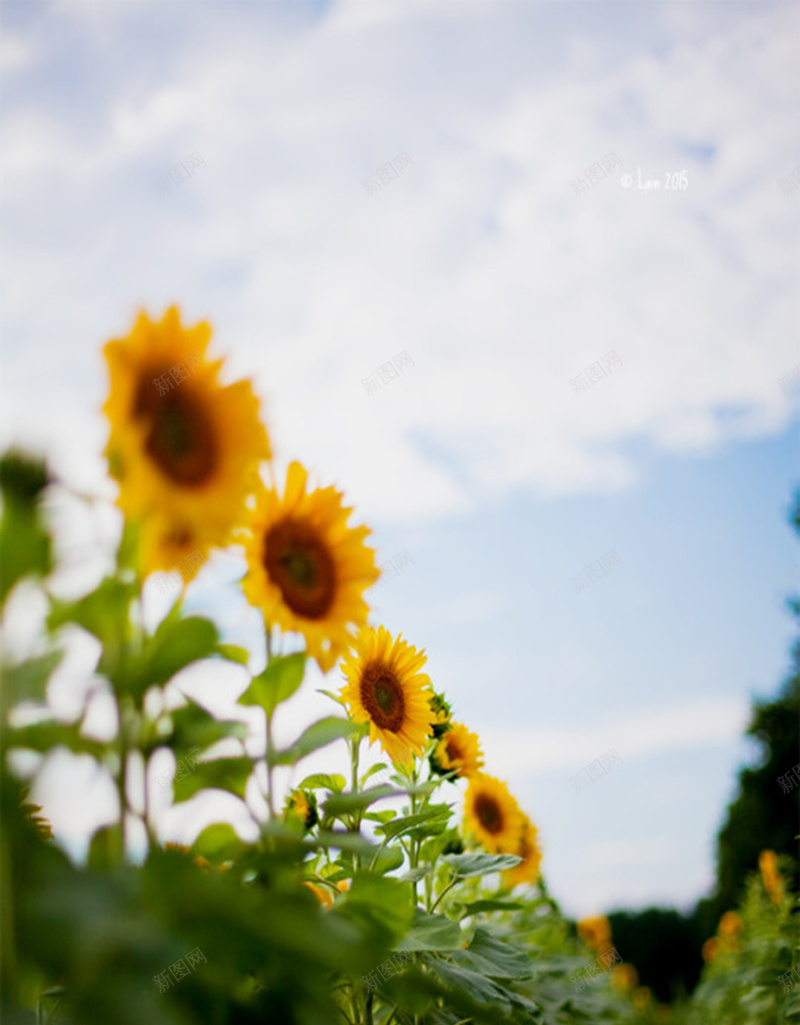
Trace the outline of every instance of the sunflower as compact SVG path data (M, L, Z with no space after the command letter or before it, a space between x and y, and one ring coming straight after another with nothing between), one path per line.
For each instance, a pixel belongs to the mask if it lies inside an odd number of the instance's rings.
M454 772L461 777L470 777L478 773L483 765L483 758L478 737L463 725L458 723L451 723L450 727L438 742L431 756L431 768L440 775Z
M433 725L433 737L438 740L441 739L450 728L450 722L452 714L451 706L445 698L443 693L433 693L430 698L430 702L433 713L432 723Z
M212 866L206 857L201 855L197 855L192 858L193 864L200 868L204 872L214 871L218 873L229 870L232 866L232 862L226 862L216 866ZM191 848L187 845L171 841L167 841L164 845L164 850L171 852L188 855L191 853Z
M358 723L369 723L370 744L377 740L395 764L402 765L414 755L421 755L427 739L431 736L433 715L430 704L430 678L420 671L427 660L423 649L419 651L402 639L400 634L395 640L382 625L379 629L365 628L360 633L353 651L344 658L342 667L347 681L339 696L347 703L351 718Z
M609 921L604 915L578 921L577 926L578 936L593 950L600 954L604 953L611 948L611 930Z
M302 884L313 892L319 903L324 910L330 910L333 905L333 896L326 887L319 886L306 880Z
M783 889L782 880L778 868L777 856L773 850L763 850L759 856L759 866L765 890L774 904L780 904L783 896Z
M485 848L492 853L513 853L518 844L519 836L524 825L524 816L517 803L509 791L506 784L490 776L479 773L471 778L465 797L464 822L465 829Z
M317 802L314 793L296 789L291 792L286 799L285 806L285 814L288 819L294 818L299 821L306 830L312 829L319 821Z
M705 962L710 963L717 958L719 951L719 943L717 939L712 937L705 941L702 948L702 955Z
M309 655L315 658L323 672L327 672L354 641L353 629L365 625L369 609L362 593L369 584L366 579L375 568L375 552L364 543L370 531L366 526L350 527L346 524L352 509L343 506L341 494L333 487L307 491L307 472L297 461L289 465L283 497L271 489L262 491L251 519L249 539L246 544L248 568L244 589L249 601L261 609L266 621L288 631L297 631L304 636Z
M735 951L740 949L739 938L744 928L744 924L740 916L734 911L728 911L721 917L718 927L717 933L720 944L725 950Z
M106 451L111 471L121 486L117 502L128 517L146 521L143 557L145 571L173 568L191 540L192 550L204 553L211 545L228 543L232 529L242 521L246 499L257 488L259 461L270 457L269 441L259 420L258 401L248 380L225 386L218 381L222 360L210 361L205 357L212 329L205 321L187 329L181 325L178 309L172 306L157 323L141 311L129 336L108 342L104 349L110 376L110 392L103 409L111 426Z
M615 966L612 970L611 975L611 985L613 989L623 992L629 992L635 989L638 984L638 973L634 965L630 963L624 962Z
M156 568L179 572L185 584L193 579L206 560L210 543L207 533L196 528L199 525L155 513L147 517L142 524L139 543L140 547L142 564L147 570Z
M523 827L519 835L516 847L508 853L514 854L521 858L521 862L502 874L502 880L509 889L523 883L535 883L539 876L542 853L538 843L538 830L526 816Z
M631 993L631 999L634 1006L638 1011L643 1011L650 1005L652 998L651 990L645 986L640 986Z

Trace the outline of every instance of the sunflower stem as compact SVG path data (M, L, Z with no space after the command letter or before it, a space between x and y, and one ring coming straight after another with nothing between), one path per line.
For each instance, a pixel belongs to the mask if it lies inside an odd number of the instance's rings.
M350 740L351 754L351 787L353 795L359 793L359 781L358 777L359 761L359 757L361 738L357 737ZM354 832L360 832L360 814L357 810L354 814L353 827ZM360 854L356 851L353 856L354 862L354 870L359 871L361 866Z
M266 798L270 822L275 818L273 799L273 768L271 756L273 746L272 725L272 714L267 712L266 717L265 746L265 768L267 781L266 786ZM271 626L265 619L265 638L267 665L268 667L272 659L272 639Z
M273 800L273 768L271 756L273 746L272 725L272 718L271 714L266 714L266 746L265 761L267 781L266 790L266 796L270 820L275 819L275 814Z
M417 810L416 792L418 777L416 758L412 764L410 776L411 787L410 800L410 812L411 816L415 815ZM409 861L411 870L418 868L419 852L419 841L412 836L410 838L410 846ZM413 889L413 896L415 907L418 899L418 882L415 878L412 883Z
M120 807L121 857L121 861L125 861L126 837L127 801L127 779L128 749L127 738L128 728L126 711L122 702L118 702L119 730L119 765L117 775L117 785Z
M455 875L448 884L441 891L429 911L432 914L444 896L459 882L459 878Z
M368 992L366 999L366 1004L365 1011L366 1009L365 1025L373 1025L373 1015L372 1011L373 999L373 992Z
M150 797L150 791L148 783L148 772L149 764L146 758L143 758L143 813L144 823L148 840L149 849L152 850L157 846L157 841L151 818Z

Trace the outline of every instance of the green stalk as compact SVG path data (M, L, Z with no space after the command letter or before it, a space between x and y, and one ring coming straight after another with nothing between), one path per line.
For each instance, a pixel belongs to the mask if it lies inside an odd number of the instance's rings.
M118 746L119 762L116 777L116 781L120 807L120 831L121 835L120 848L120 861L124 864L126 849L126 826L128 806L127 801L128 735L128 721L127 710L122 696L117 696L117 707L119 722Z
M411 784L410 805L410 815L415 815L417 811L416 793L417 781L417 767L414 761L412 768L410 779ZM418 867L419 853L419 841L410 835L409 858L410 868L414 869ZM416 907L418 896L418 882L415 878L412 883L414 904Z
M267 779L267 787L266 796L270 820L275 819L275 812L273 802L273 767L270 756L273 748L272 723L272 715L267 713L266 720L266 752L265 756Z
M143 758L143 777L144 823L148 840L149 849L153 850L157 845L156 837L151 820L150 811L150 794L148 782L148 761Z
M459 880L458 876L454 876L448 884L442 889L432 907L429 908L430 913L433 913L441 900L458 882Z
M273 799L273 767L270 755L273 749L272 720L272 713L267 713L266 718L266 738L265 763L267 782L266 798L268 807L270 821L274 820L275 814ZM266 654L268 667L272 659L272 646L271 625L265 621Z
M359 758L361 737L350 739L351 757L351 787L353 795L359 792L358 770L359 768ZM361 811L357 809L354 814L353 823L353 832L360 833ZM359 871L361 867L360 853L355 852L353 856L354 866L354 870Z

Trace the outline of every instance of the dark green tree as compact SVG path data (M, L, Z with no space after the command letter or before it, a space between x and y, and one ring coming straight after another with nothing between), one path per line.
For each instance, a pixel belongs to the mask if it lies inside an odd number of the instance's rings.
M760 851L767 849L795 858L794 889L798 890L797 837L800 832L800 784L788 792L777 781L800 763L800 639L793 646L791 672L773 701L755 701L751 721L746 732L757 741L760 751L756 764L740 770L738 793L729 807L717 841L717 880L714 895L698 907L698 916L708 934L712 933L720 915L737 904L743 893L746 876L757 869ZM797 493L792 521L800 533L800 493ZM793 597L788 603L795 616L800 618L800 601Z
M614 946L624 960L634 964L639 974L641 984L648 986L660 1001L669 1002L692 991L698 981L703 963L700 951L702 943L697 923L692 915L687 916L676 910L652 907L642 911L613 913L609 916Z

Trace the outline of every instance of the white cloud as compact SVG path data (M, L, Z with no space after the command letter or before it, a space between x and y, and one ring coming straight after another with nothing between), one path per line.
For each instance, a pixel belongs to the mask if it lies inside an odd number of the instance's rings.
M795 66L797 14L784 7L719 9L648 5L646 28L627 7L601 28L570 5L545 18L540 5L404 5L357 0L279 19L270 5L193 5L192 12L148 5L61 3L4 39L0 60L13 72L4 105L6 420L0 435L48 446L62 471L83 488L99 487L105 427L98 413L105 386L100 344L126 330L140 301L156 312L179 300L187 320L212 319L218 351L230 353L231 373L255 375L280 461L301 456L320 478L341 485L363 519L382 529L394 521L429 523L522 490L545 496L624 490L638 479L634 447L693 453L785 428L792 408L777 383L796 363L793 201L782 196L776 182L794 167L795 100L786 84ZM577 770L613 746L627 761L732 742L748 716L744 698L699 698L689 706L633 712L584 728L480 730L492 772L521 783L527 774ZM686 192L643 193L608 178L576 198L568 181L612 149L633 175L689 170ZM502 600L474 579L430 619L458 625L487 621ZM569 898L587 903L623 892L642 900L662 884L660 873L629 879L607 875L572 885ZM194 150L208 165L168 196L158 197L151 183ZM611 348L624 365L579 398L568 381ZM369 200L359 182L404 149L415 165ZM360 380L404 349L416 363L370 398ZM287 708L279 730L283 743L329 706L315 697ZM665 891L687 893L707 880L698 872L664 883ZM659 857L661 837L647 836L634 848L643 859ZM26 94L25 75L42 54L49 69ZM169 824L184 835L196 821L190 808ZM112 814L114 795L98 793L96 814ZM563 847L552 860L570 872L575 858ZM607 864L616 850L604 836L598 857ZM53 768L46 786L61 786L61 769ZM152 40L146 59L135 40Z
M703 698L691 703L649 709L645 712L611 719L588 728L572 729L513 727L483 730L481 736L487 758L498 776L519 778L529 774L540 774L557 769L579 770L613 748L624 761L654 757L670 752L730 743L739 738L749 718L750 706L743 697Z
M0 70L7 73L12 73L22 70L30 64L34 55L34 49L30 42L5 29L0 39Z
M676 450L707 450L732 437L780 430L790 413L776 380L796 362L792 339L792 217L774 181L791 165L792 98L783 85L792 55L788 11L758 12L656 57L633 46L611 69L587 72L580 46L565 60L505 71L501 48L486 103L471 109L461 94L477 61L490 59L481 46L488 11L438 11L437 22L455 31L440 68L421 63L401 78L385 73L393 55L400 65L431 29L424 6L337 4L316 24L297 28L290 46L276 53L269 34L225 31L231 49L208 50L213 11L175 52L173 79L152 78L122 49L100 130L77 138L47 107L8 111L7 194L21 215L12 222L6 248L14 262L7 332L19 345L11 355L11 412L24 431L42 433L43 412L58 395L66 405L45 430L52 443L80 430L102 387L97 343L125 327L127 312L141 296L155 309L174 298L217 323L219 348L234 352L237 371L256 371L282 455L301 455L347 486L368 514L385 519L424 518L463 510L488 494L522 488L549 495L625 488L636 478L636 465L620 446L634 437ZM653 195L624 190L613 177L575 198L567 181L612 148L629 167L657 175L688 166L688 191ZM209 165L169 196L157 197L150 182L193 149L202 151ZM405 148L416 164L370 200L360 193L359 181ZM578 398L568 380L612 347L625 365ZM404 349L417 364L376 395L366 397L360 379ZM41 360L45 353L69 360L75 386L66 397L62 377ZM105 13L101 35L117 45L128 18ZM684 142L716 147L713 165L686 154ZM53 216L28 245L34 207ZM498 45L512 47L514 18L504 15ZM38 393L14 389L36 367ZM639 118L626 114L629 95L636 96Z
M588 841L584 853L585 861L600 870L613 868L617 870L631 867L636 868L646 865L664 863L676 854L676 842L673 837L661 836L659 837L632 837L592 840Z

